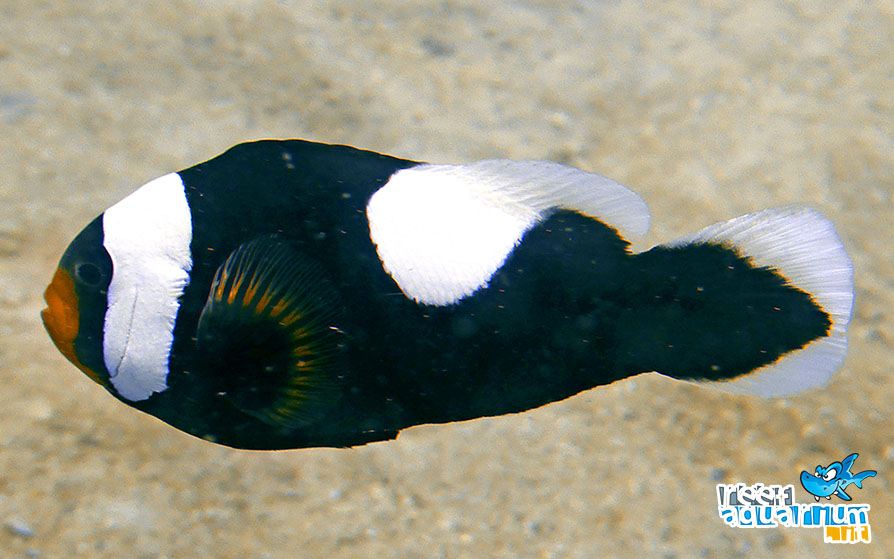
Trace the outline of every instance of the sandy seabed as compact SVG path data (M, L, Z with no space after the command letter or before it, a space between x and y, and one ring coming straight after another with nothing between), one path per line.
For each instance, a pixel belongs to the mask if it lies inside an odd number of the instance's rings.
M565 557L886 557L892 547L891 479L894 451L892 436L892 198L894 175L894 8L890 2L677 1L357 2L250 1L60 2L21 0L0 7L0 557L440 558ZM652 233L634 247L640 250L718 221L770 206L805 202L831 217L855 262L856 299L848 360L829 386L785 399L767 400L733 396L646 374L523 414L403 431L398 440L354 449L262 453L231 450L189 437L116 401L61 358L40 325L41 295L66 244L88 221L145 181L214 156L241 140L289 137L344 143L418 160L464 162L490 157L553 159L610 176L640 192L652 209ZM879 474L851 492L856 502L871 504L872 544L826 545L818 528L735 529L724 525L717 512L716 483L795 484L799 501L808 501L797 476L858 451L857 471L874 468Z

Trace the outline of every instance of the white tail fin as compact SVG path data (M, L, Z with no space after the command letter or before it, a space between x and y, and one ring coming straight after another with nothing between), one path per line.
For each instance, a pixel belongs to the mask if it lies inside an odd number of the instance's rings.
M830 317L832 325L828 335L749 373L728 380L714 381L698 381L726 391L769 396L784 396L825 384L844 361L847 350L847 329L853 306L853 265L831 222L818 212L807 207L788 206L764 210L712 225L668 244L674 246L696 243L719 243L737 250L741 255L749 257L754 265L774 268L794 286L809 294Z

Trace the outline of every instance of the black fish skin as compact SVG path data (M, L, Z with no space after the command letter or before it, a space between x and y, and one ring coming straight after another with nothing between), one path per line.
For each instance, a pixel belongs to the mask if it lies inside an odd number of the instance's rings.
M672 249L661 248L631 256L627 242L608 226L570 211L558 211L531 230L486 287L451 307L422 306L406 298L384 270L371 241L365 210L368 199L396 170L418 164L352 148L295 141L264 141L236 146L219 157L181 172L193 217L193 277L181 300L167 389L133 405L185 431L225 445L251 449L276 449L318 446L350 446L394 438L401 429L417 424L447 422L528 410L645 371L656 370L682 378L728 378L742 374L828 333L829 317L803 292L789 286L772 270L756 270L734 252L714 244ZM342 325L348 356L341 397L321 420L299 429L278 430L233 408L196 379L204 363L193 360L196 325L214 272L237 245L269 233L279 235L325 269L339 293L346 315Z
M238 448L268 450L310 447L346 447L395 438L400 430L418 424L448 422L523 411L563 399L584 390L652 370L678 378L723 379L742 375L830 333L830 317L808 296L771 269L754 268L734 250L714 244L659 247L635 256L613 227L571 211L557 211L530 230L485 287L453 305L441 307L419 304L407 298L384 269L370 237L366 207L371 195L397 171L420 164L354 148L293 140L269 140L238 145L215 158L180 172L192 219L192 271L177 314L166 389L136 403L120 397L105 377L98 380L119 399L197 437ZM236 402L258 407L257 397L220 397L220 386L244 386L247 376L226 366L239 360L226 354L227 342L205 346L225 348L216 360L196 349L197 327L215 272L240 245L271 235L289 245L302 260L314 262L331 286L339 361L344 363L333 398L305 424L277 427L237 408ZM71 243L59 266L73 277L79 300L80 324L74 348L82 364L103 372L102 331L111 262L103 247L102 220L96 219ZM95 264L78 276L78 265L86 261Z
M369 237L365 208L370 196L397 170L420 164L346 146L336 146L296 140L254 142L237 145L214 159L179 172L185 186L193 222L191 281L183 295L175 329L167 390L134 405L189 433L230 446L255 449L273 449L318 446L351 446L395 437L403 425L398 412L383 404L373 413L367 409L372 403L345 397L333 416L304 431L280 432L213 397L214 391L194 381L195 376L183 372L201 368L204 364L192 362L195 330L213 275L229 254L241 244L261 236L275 234L288 241L306 257L319 263L339 288L344 308L362 308L380 292L401 293L384 271Z

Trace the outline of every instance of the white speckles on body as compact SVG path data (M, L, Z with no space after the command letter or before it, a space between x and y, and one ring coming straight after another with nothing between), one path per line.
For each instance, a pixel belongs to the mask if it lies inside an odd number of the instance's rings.
M398 171L371 198L367 208L371 237L385 268L406 296L420 303L443 306L455 303L486 285L527 231L557 208L568 209L601 220L625 234L642 235L648 230L649 215L646 205L638 195L610 179L553 162L531 161L486 160L466 165L421 165Z
M104 245L113 262L113 275L108 291L108 306L105 317L103 347L104 359L112 384L122 397L132 401L142 400L165 389L174 325L179 306L179 299L188 283L192 262L190 247L192 232L191 216L182 181L178 174L171 173L150 182L107 210L103 216Z

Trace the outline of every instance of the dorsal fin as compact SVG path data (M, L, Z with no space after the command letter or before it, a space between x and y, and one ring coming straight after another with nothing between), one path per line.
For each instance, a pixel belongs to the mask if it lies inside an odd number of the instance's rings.
M850 470L858 455L857 453L853 453L845 458L842 462L842 471L839 475L845 474L845 473L849 476L853 475Z
M409 298L425 304L450 306L485 285L530 228L557 209L572 210L605 223L625 235L643 235L648 230L649 216L645 202L634 192L608 178L556 163L541 161L486 160L464 165L421 165L398 171L371 198L367 208L371 237L386 270Z

